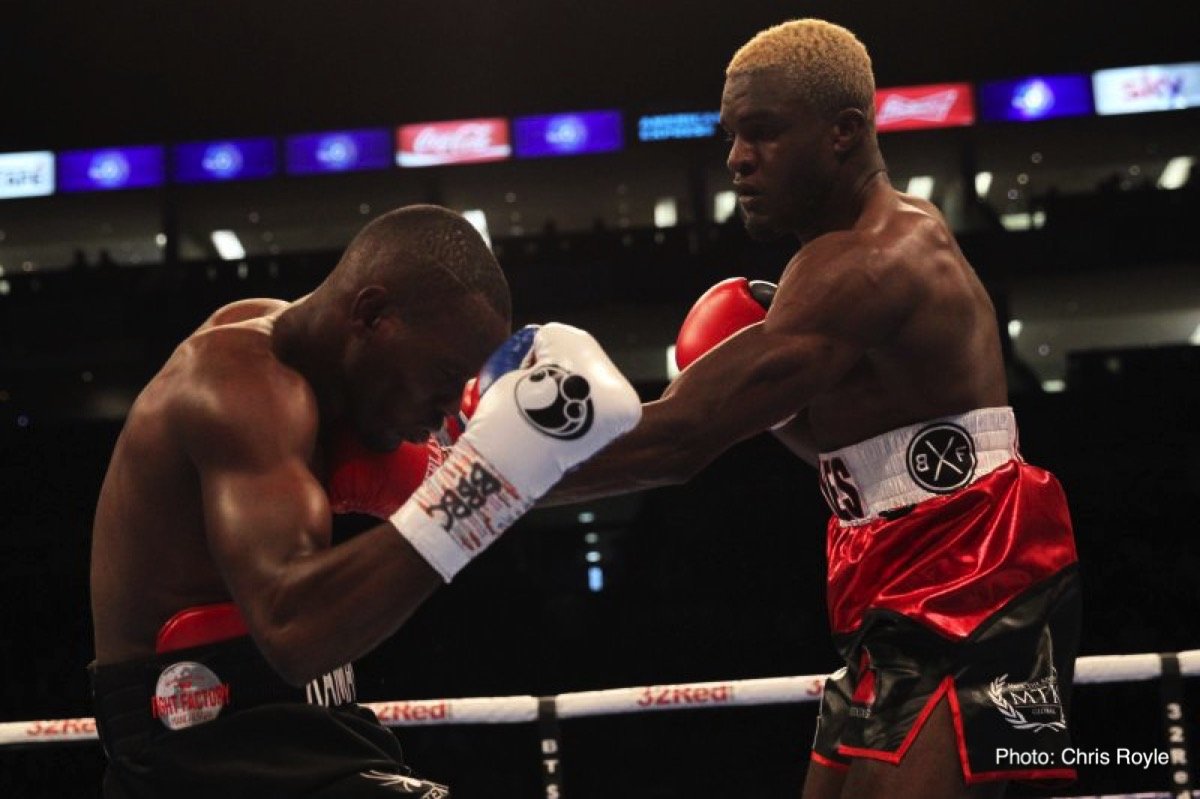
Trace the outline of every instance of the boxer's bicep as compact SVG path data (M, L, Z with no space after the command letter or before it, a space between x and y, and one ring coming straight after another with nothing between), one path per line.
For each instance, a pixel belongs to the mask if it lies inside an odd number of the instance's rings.
M223 467L201 471L201 481L206 530L210 551L235 600L248 612L267 602L289 566L302 558L330 545L332 518L326 494L301 459L288 458L268 466L259 464L238 468Z
M182 424L187 450L199 477L206 535L213 561L254 632L268 622L279 586L286 582L289 569L306 556L330 546L332 516L325 491L308 466L315 433L315 418L288 397L273 397L269 386L258 386L257 402L240 401L247 388L241 385L240 390L227 392L228 402L218 395L192 408Z
M642 425L613 446L616 453L636 449L621 466L644 475L640 482L653 485L660 471L673 482L688 479L731 445L780 424L804 408L827 381L853 363L857 356L853 347L840 345L836 339L816 333L768 332L764 324L753 324L733 335L683 371L660 400L645 406ZM650 442L637 449L625 440Z
M839 238L831 238L831 242L822 242L810 252L802 251L785 273L764 323L766 330L784 342L789 338L807 335L822 338L834 346L861 354L867 349L887 342L915 308L919 295L910 270L901 267L884 253L853 246L836 249ZM831 366L837 366L837 359L830 359Z
M737 334L722 347L727 347L720 360L712 359L711 369L691 375L699 385L684 393L703 398L712 436L724 446L775 426L805 408L812 399L837 383L862 356L863 350L858 340L819 330L796 332L771 330L765 325L756 325Z
M640 424L559 484L544 504L558 504L687 480L731 445L773 427L807 407L814 398L835 387L866 354L900 325L913 304L910 288L901 281L895 285L885 273L882 254L861 249L855 235L838 233L809 244L789 265L764 321L742 329L689 365L658 400L644 406Z
M834 389L871 348L887 340L903 323L913 306L913 293L898 272L895 278L868 255L849 248L835 251L819 246L805 259L799 258L786 273L764 322L741 330L683 372L663 398L686 409L685 413L696 421L699 445L696 460L703 461L730 444L770 428L805 408L816 397Z

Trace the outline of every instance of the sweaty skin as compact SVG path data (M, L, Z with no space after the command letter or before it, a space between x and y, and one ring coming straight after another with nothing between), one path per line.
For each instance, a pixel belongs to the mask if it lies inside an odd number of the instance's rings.
M831 451L912 422L1007 403L1005 375L995 312L986 291L959 249L942 215L932 204L896 191L888 182L872 133L860 111L847 110L828 123L791 98L784 84L769 74L730 77L722 100L722 122L733 139L728 163L748 230L758 237L793 233L805 243L783 270L776 296L764 322L746 328L686 369L657 401L646 404L640 425L558 485L549 501L563 503L686 481L731 445L796 416L775 434L799 456L814 465L819 451Z
M94 525L91 584L97 664L103 665L151 655L160 625L181 609L208 603L236 600L258 647L282 677L297 685L366 653L394 631L443 580L387 522L335 547L331 546L332 517L322 481L322 423L332 412L310 378L319 372L314 355L328 339L303 328L301 301L248 300L222 308L183 342L135 401L116 445L101 492ZM467 298L462 308L436 323L422 344L414 345L422 368L412 371L405 386L412 415L387 421L396 435L421 439L428 419L456 409L461 386L507 333L507 325L476 298Z
M818 455L923 420L1007 403L1006 381L994 306L958 247L943 217L932 204L896 191L888 181L868 115L858 108L823 115L799 97L781 74L769 70L730 75L722 99L722 124L732 140L728 163L747 229L757 239L793 233L803 244L784 269L766 320L737 333L683 371L659 400L645 405L640 425L563 481L550 495L552 504L686 481L732 444L795 417L775 434L797 455L815 466ZM1005 783L965 787L957 757L957 742L948 703L939 701L899 766L857 757L846 772L813 762L807 771L803 799L957 799L1001 796Z
M818 451L831 451L895 428L926 419L1007 403L1005 375L994 308L981 283L959 250L941 214L930 203L893 190L880 175L878 185L868 186L864 210L854 230L820 236L796 256L784 271L780 294L765 323L767 336L775 332L773 315L783 317L781 328L791 327L798 368L823 359L824 369L813 369L810 398L797 421L778 433L786 443L799 433Z

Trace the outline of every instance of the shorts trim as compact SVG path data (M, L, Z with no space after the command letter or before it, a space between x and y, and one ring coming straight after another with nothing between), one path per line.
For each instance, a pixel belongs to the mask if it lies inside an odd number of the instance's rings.
M839 754L851 757L860 757L884 761L894 765L898 765L921 730L939 700L947 693L954 694L951 690L953 683L952 677L946 676L929 698L911 727L900 747L893 752L866 748L849 747L840 743L837 750ZM963 738L961 729L957 729L960 749L963 745Z
M969 759L966 747L964 725L956 691L951 691L949 697L949 703L955 730L956 740L961 769L967 784L971 784L973 775L969 765Z
M900 747L894 752L841 745L837 747L837 754L852 758L864 758L899 765L935 707L944 694L947 698L956 740L956 747L961 770L966 786L995 781L1033 780L1038 781L1075 781L1078 777L1077 771L1071 768L1049 769L1003 770L983 772L971 772L961 711L952 676L947 676L930 696ZM832 760L814 751L810 755L814 762L844 772L849 770L849 766Z
M810 751L810 757L811 761L817 764L834 770L844 774L850 770L850 764L840 762L826 757L814 751Z
M961 767L966 785L971 785L993 781L1030 780L1071 781L1076 780L1078 775L1075 769L1066 768L1058 769L1001 770L975 773L971 770L965 743L964 725L956 691L952 690L949 693L950 706L954 724Z
M1077 780L1078 776L1074 769L1048 769L1044 770L1026 770L998 771L974 773L966 776L965 781L968 786L987 782L1004 781L1042 781L1065 784Z

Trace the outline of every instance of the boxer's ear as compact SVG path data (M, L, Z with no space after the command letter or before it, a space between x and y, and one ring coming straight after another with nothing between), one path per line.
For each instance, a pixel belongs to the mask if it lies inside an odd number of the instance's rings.
M350 323L353 330L363 332L375 329L387 313L390 306L388 293L382 286L371 285L363 288L354 297L350 311Z
M857 108L845 108L836 115L832 130L833 147L836 154L843 157L856 149L860 142L864 139L869 127L865 114Z

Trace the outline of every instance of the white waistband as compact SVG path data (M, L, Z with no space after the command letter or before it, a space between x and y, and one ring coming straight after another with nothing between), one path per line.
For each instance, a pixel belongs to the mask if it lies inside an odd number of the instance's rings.
M860 523L894 510L961 489L1019 455L1016 422L1011 407L978 409L897 429L820 456L821 489L833 512L845 523Z

